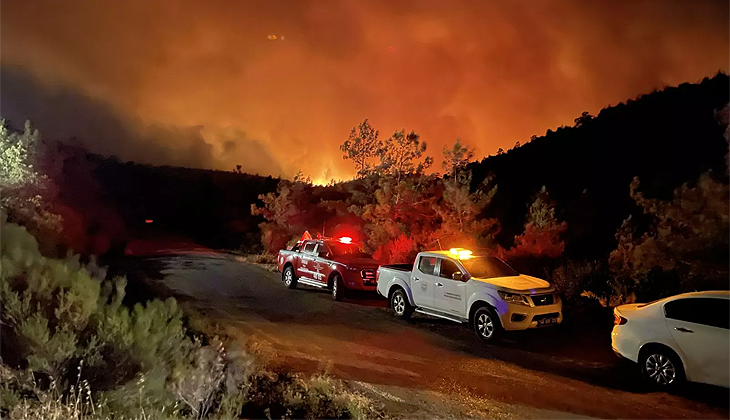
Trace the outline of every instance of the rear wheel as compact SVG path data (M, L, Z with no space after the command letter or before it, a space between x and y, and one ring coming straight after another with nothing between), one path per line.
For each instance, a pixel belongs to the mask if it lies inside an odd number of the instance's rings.
M291 289L296 288L297 282L297 278L294 272L293 267L289 266L284 270L284 271L282 275L283 280L286 286Z
M413 312L414 308L411 306L405 293L402 289L398 288L391 296L391 300L390 303L396 316L402 319L409 319Z
M345 290L344 283L341 276L339 274L335 274L333 278L332 285L332 296L335 301L342 301L345 294Z
M499 319L491 308L487 306L484 306L477 309L474 313L472 323L475 332L479 338L486 342L493 342L498 337L501 330Z
M668 389L676 387L684 381L684 373L682 364L680 360L674 352L666 348L658 346L653 346L641 352L639 362L643 376L653 387L661 389Z

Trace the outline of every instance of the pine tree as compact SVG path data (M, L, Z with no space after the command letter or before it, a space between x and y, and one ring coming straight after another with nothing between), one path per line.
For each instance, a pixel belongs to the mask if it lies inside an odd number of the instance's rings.
M379 131L373 128L366 118L362 123L352 129L347 140L340 146L340 150L344 153L343 159L353 161L357 171L357 177L362 178L369 174L371 168L369 160L377 155L378 151L382 148L382 144L378 139Z

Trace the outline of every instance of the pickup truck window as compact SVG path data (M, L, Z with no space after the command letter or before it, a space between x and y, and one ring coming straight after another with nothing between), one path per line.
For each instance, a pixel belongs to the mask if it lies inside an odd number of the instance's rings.
M433 275L435 270L436 262L436 257L431 257L423 256L419 258L418 270L425 274Z
M353 256L369 258L370 255L362 252L357 244L348 244L336 242L329 242L328 244L330 248L333 255L336 256L351 255Z
M461 272L461 269L452 261L446 259L442 259L439 272L439 277L449 279L453 279L453 274Z
M314 252L316 244L315 242L307 242L305 245L303 250L305 253L314 254Z
M506 263L495 257L475 257L467 259L461 261L467 271L472 277L486 279L491 278L504 277L519 276L519 273Z

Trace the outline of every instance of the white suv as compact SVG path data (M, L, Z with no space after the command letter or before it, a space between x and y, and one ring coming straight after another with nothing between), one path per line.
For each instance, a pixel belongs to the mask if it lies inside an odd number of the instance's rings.
M616 354L638 364L644 376L657 387L672 387L685 380L729 387L730 333L729 327L730 291L709 291L688 293L659 300L651 303L623 305L614 309L615 324L612 333L612 347Z

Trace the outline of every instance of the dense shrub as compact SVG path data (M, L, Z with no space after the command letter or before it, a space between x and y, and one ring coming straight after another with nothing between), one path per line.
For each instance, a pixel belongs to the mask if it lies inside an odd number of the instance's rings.
M359 397L346 392L339 382L319 377L307 379L283 372L273 379L269 373L257 366L256 358L244 350L226 347L221 341L195 335L188 329L185 317L174 299L149 301L130 308L122 305L126 280L102 281L91 275L95 268L81 266L76 257L59 260L41 256L35 238L23 227L0 220L0 301L2 305L2 364L0 368L0 412L12 418L170 418L234 417L244 412L256 418L268 417L274 410L278 416L304 418L326 417L343 418L364 413Z

